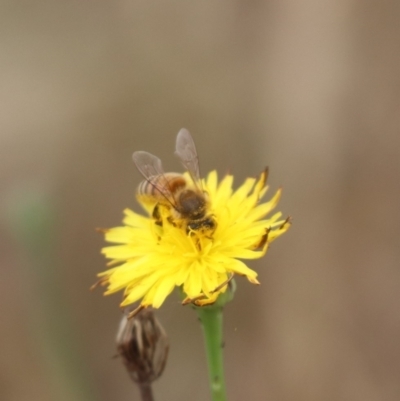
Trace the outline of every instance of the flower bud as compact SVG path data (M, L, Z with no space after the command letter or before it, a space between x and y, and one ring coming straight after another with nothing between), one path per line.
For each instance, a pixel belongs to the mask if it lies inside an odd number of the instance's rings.
M141 311L133 317L129 319L124 315L121 321L116 340L118 352L121 357L132 380L139 384L149 384L161 376L167 361L169 346L168 338L164 329L160 323L156 318L153 310L148 308Z

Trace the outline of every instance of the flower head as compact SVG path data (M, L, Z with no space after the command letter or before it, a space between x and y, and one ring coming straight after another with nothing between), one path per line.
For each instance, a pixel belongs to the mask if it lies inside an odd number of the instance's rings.
M258 179L249 178L236 190L232 190L233 176L228 174L219 182L215 170L202 181L202 187L208 195L210 212L215 220L216 228L212 233L184 229L173 221L171 211L164 207L158 221L154 217L153 210L144 202L139 201L148 213L147 217L126 208L123 226L105 230L105 240L118 245L104 247L101 252L112 261L108 265L113 267L99 275L101 284L107 285L107 295L124 289L123 307L140 300L140 309L150 306L158 309L175 287L181 287L187 297L184 303L192 302L200 306L210 304L216 301L217 297L227 289L227 284L233 275L245 276L252 284L259 284L256 272L248 267L242 260L260 258L265 255L270 243L287 231L290 225L289 219L281 219L282 214L278 212L267 218L266 216L277 206L281 193L280 189L268 202L260 202L267 190L266 182L267 172L263 172ZM189 174L185 174L185 179L190 180Z

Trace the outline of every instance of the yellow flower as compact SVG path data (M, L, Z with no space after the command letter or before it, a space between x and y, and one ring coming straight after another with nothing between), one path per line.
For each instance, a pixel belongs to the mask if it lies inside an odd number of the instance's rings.
M158 309L176 286L181 287L188 298L183 303L193 302L198 305L212 304L222 292L226 291L228 282L233 275L245 276L252 284L259 284L256 272L249 268L239 259L258 259L266 253L269 243L284 233L290 226L289 219L281 219L282 214L278 212L268 218L264 217L274 209L278 202L281 194L281 189L267 202L261 204L260 200L267 191L266 181L267 173L263 172L259 179L249 178L234 192L232 188L233 176L227 175L218 183L217 173L213 170L203 182L203 187L209 198L211 211L217 225L215 230L211 236L194 231L188 232L175 224L164 213L161 224L157 224L146 204L141 204L148 212L149 216L143 216L128 209L125 210L124 226L105 230L105 240L119 245L104 247L101 252L111 260L109 266L116 266L100 274L100 283L109 286L104 294L110 294L124 289L124 298L120 306L124 307L141 299L139 309L150 306Z

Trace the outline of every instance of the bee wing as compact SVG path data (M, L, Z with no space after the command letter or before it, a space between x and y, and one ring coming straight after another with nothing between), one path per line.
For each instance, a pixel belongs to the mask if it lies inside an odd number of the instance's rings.
M164 173L161 160L156 156L144 151L137 151L133 153L132 157L135 165L141 174L148 180L154 177Z
M167 186L163 187L157 184L157 179L160 175L164 176L164 172L161 160L154 155L145 151L135 151L132 156L134 164L145 179L165 197L166 197L169 201L171 197L173 200L173 194L169 191Z
M179 158L181 162L185 168L189 173L192 179L196 185L201 185L200 177L199 164L197 152L194 141L190 133L187 129L183 128L178 132L176 143L176 149L175 153Z

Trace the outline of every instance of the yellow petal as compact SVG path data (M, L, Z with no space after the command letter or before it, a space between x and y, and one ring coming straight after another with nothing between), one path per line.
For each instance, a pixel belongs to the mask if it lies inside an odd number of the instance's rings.
M173 290L175 286L175 278L173 275L169 276L168 276L161 280L157 286L151 303L154 308L158 308L162 305L166 298Z

